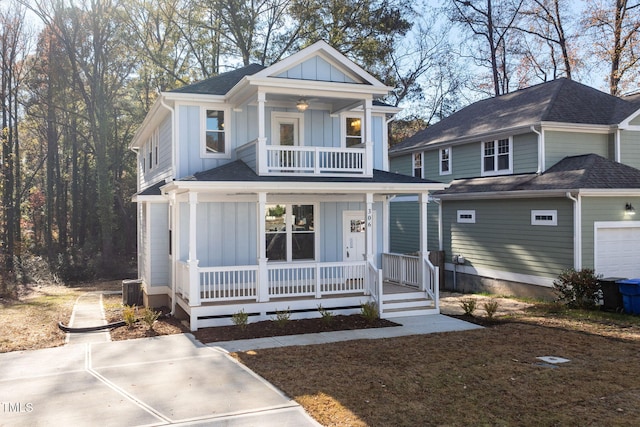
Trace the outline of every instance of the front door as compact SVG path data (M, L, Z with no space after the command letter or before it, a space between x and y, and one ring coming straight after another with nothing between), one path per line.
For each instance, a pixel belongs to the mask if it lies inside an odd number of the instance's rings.
M343 255L343 261L347 262L354 261L362 261L365 259L366 249L366 244L365 231L366 223L364 217L364 212L344 212Z

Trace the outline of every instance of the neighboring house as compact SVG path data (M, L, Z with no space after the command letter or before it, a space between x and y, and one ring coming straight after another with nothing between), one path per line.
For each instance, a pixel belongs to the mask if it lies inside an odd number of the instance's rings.
M448 189L431 195L440 201L440 215L429 215L429 250L444 250L447 287L468 290L488 289L496 292L547 296L554 280L565 269L595 268L596 273L608 277L640 277L640 221L633 215L640 204L640 105L638 97L617 98L570 80L559 79L498 97L477 102L431 126L390 149L390 171L450 183ZM412 252L417 247L414 235L418 230L415 218L417 204L405 197L392 204L391 251Z
M419 256L405 257L387 254L389 243L389 200L397 195L420 194L423 216L427 216L427 192L445 188L440 183L388 172L387 123L400 110L377 101L391 90L324 42L319 42L267 68L253 64L170 92L162 92L130 144L138 157L138 192L134 199L138 206L138 266L146 305L170 307L178 315L189 315L191 329L231 323L231 316L244 310L252 321L272 318L277 311L290 311L292 318L318 316L319 305L337 314L359 312L362 303L375 302L383 317L421 312L438 312L437 269L428 261L426 234L422 236Z

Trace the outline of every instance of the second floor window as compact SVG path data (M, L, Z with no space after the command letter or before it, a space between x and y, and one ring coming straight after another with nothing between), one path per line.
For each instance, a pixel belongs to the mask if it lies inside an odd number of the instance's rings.
M423 176L423 153L419 152L421 153L414 153L413 164L413 176L418 178L422 178Z
M346 117L346 127L345 131L346 135L346 147L351 147L357 145L362 144L363 140L362 135L362 119L359 117Z
M482 171L483 175L494 175L506 173L511 173L512 167L512 146L511 139L507 138L483 143L483 148Z
M206 110L205 127L205 152L208 154L226 154L225 129L225 112L222 110Z
M440 174L443 175L447 174L451 174L451 148L443 148L441 149L440 150Z

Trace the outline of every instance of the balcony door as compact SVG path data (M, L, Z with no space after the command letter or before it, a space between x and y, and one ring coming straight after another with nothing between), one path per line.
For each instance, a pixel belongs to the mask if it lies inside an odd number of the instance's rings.
M301 130L302 119L298 113L274 113L272 123L273 132L272 137L273 140L272 145L289 146L297 146L302 145Z

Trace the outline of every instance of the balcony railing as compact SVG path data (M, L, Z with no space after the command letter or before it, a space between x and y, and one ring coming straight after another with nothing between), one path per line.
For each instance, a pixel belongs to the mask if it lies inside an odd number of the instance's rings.
M266 146L266 164L267 172L271 174L299 174L366 175L365 148L345 148L290 146Z

